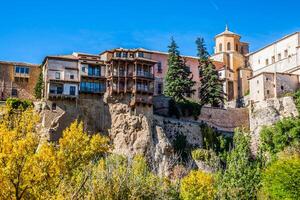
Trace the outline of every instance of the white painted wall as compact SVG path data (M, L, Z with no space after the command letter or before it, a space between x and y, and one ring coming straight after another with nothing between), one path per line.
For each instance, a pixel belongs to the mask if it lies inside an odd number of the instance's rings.
M294 33L279 40L273 44L255 52L249 55L249 62L250 66L253 70L253 74L254 76L262 72L275 72L273 71L282 72L286 72L300 65L299 44L300 46L299 37L299 33ZM273 64L272 59L273 55L275 57L275 61ZM266 59L268 59L269 63L267 66ZM286 49L288 53L286 57L285 53ZM279 58L279 54L281 54L281 58Z

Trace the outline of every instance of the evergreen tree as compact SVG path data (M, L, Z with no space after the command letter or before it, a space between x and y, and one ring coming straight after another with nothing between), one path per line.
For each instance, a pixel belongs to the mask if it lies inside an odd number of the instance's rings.
M42 71L40 74L37 82L34 89L35 91L35 96L37 99L41 99L42 97L42 91L44 87L43 78L43 76Z
M192 77L191 73L184 60L180 55L177 44L176 43L172 37L170 46L168 46L169 50L168 51L169 54L168 59L168 71L165 79L166 83L166 88L165 86L164 94L171 97L177 102L182 102L186 100L186 96L188 96L194 93L195 91L193 87L195 83L192 79Z
M206 105L204 104L209 104L215 107L217 107L224 102L224 95L222 82L219 80L218 73L214 65L210 59L209 60L209 55L206 49L205 43L203 38L197 38L196 42L198 54L197 55L199 58L199 68L200 82L201 84L199 90L199 97L201 101L201 106Z

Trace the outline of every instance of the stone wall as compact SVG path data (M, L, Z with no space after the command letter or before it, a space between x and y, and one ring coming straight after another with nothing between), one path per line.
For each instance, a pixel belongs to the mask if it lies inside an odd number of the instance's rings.
M271 125L278 121L279 120L286 117L295 117L299 115L298 111L297 110L292 97L282 97L284 98L276 99L270 99L263 101L258 102L251 105L250 118L250 129L252 136L252 145L251 145L253 153L256 154L258 145L259 143L259 135L261 128L265 125Z

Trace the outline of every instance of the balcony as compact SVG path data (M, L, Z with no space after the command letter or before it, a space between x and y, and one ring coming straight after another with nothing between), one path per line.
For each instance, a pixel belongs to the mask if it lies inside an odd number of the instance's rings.
M15 72L14 77L23 78L29 78L30 77L28 73L16 73Z
M150 93L150 94L154 93L154 88L152 87L147 86L149 85L138 85L140 84L136 85L136 88L135 86L133 92Z
M105 87L97 88L82 87L80 89L80 93L85 93L98 94L105 93L106 89Z
M148 78L153 79L154 77L154 76L151 72L145 71L138 71L134 72L133 76L138 77Z

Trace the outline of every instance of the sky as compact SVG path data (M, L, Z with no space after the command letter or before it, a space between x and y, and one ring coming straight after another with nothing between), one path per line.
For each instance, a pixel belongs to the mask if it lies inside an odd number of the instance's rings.
M256 50L286 35L300 30L300 0L294 0L204 0L104 0L87 0L83 1L73 0L0 0L0 60L19 61L35 63L41 63L44 57L48 55L70 54L74 52L83 52L97 54L105 50L119 47L128 48L144 48L152 50L166 51L171 37L177 42L181 54L196 56L195 39L200 36L205 39L209 52L213 53L214 35L224 31L226 23L230 30L241 35L243 41L250 43L250 51Z

